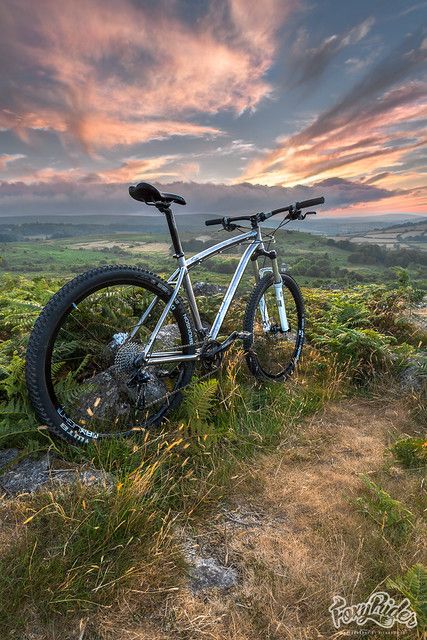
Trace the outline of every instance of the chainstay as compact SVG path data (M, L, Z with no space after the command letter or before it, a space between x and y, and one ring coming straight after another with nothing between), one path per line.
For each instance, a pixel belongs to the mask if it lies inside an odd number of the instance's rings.
M184 390L193 383L193 379L181 387L164 395L157 399L143 406L145 411L146 410L153 406L158 404L164 401L168 401L176 395ZM208 378L216 373L221 369L222 363L213 369L202 375L197 378L198 381L202 381ZM180 346L180 350L186 347L202 345L203 346L204 342L200 343L196 343L185 345Z
M146 410L155 405L165 401L169 402L170 399L179 393L180 393L193 383L193 378L190 381L181 387L173 391L168 393L161 397L143 406L145 411ZM221 369L221 364L219 366L206 373L201 376L198 376L197 381L203 381L217 372Z

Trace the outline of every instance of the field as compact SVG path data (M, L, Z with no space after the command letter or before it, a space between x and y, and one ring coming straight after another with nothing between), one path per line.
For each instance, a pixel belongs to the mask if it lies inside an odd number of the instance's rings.
M412 222L400 225L394 225L385 229L369 231L363 234L348 234L344 236L335 236L336 241L346 239L358 244L365 243L369 243L376 244L382 247L400 249L400 248L421 250L422 251L427 251L427 220L419 222Z
M372 248L296 231L281 235L275 247L302 286L307 310L307 340L301 365L286 385L258 381L249 374L238 343L228 352L220 372L203 379L198 369L181 405L161 427L123 440L104 440L80 449L52 437L30 408L23 375L25 352L30 330L43 305L68 278L98 264L141 264L166 275L175 267L166 236L159 230L102 229L68 225L66 230L48 227L1 242L0 301L0 487L7 487L0 498L0 620L2 640L282 640L335 640L360 629L356 625L334 628L329 609L336 594L353 603L363 602L375 591L386 591L399 602L406 596L417 617L417 627L393 626L398 639L422 638L427 626L427 600L426 385L425 268L421 252L372 252ZM240 254L218 257L194 272L194 280L226 284ZM189 255L224 234L209 234L201 227L182 232ZM227 320L226 331L239 328L252 278L250 272ZM199 296L203 316L211 323L222 296ZM30 480L37 469L45 469L34 493L13 490L13 484ZM375 640L389 638L391 633L372 622L361 629Z
M71 276L97 266L119 263L142 266L165 275L175 269L170 250L170 239L166 232L164 220L146 218L118 224L56 224L48 222L28 223L20 226L0 225L0 271L16 273ZM277 233L275 247L282 265L293 273L303 285L332 287L364 282L377 282L396 279L393 268L402 266L408 269L411 278L418 286L427 287L426 268L426 258L421 249L423 243L415 243L418 249L389 251L386 255L357 255L358 247L353 238L339 241L301 231L292 231ZM187 216L184 220L178 219L185 251L190 255L229 236L225 231L207 233L202 220L196 216ZM228 262L222 257L217 257L197 268L192 276L195 281L209 279L219 284L226 284L239 256L235 249L230 252ZM128 226L145 229L130 231Z

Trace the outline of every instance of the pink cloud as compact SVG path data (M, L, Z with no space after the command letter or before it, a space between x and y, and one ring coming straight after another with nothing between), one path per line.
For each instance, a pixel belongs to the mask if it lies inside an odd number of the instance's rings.
M351 179L361 179L379 172L385 166L399 169L408 154L425 146L427 139L417 122L427 116L426 85L419 83L414 83L392 91L359 112L354 111L349 118L347 114L338 113L337 117L328 121L329 128L321 127L316 131L316 122L294 136L279 139L277 148L254 160L249 164L242 178L254 183L277 184L288 184L305 183L336 176Z
M81 0L77 3L59 3L54 0L31 2L27 0L6 0L2 10L3 34L2 48L15 65L9 73L27 74L25 83L12 88L4 109L0 113L0 127L14 128L24 139L30 129L43 128L58 132L65 142L76 139L87 149L99 149L174 135L217 135L219 129L194 123L197 113L214 114L226 108L237 113L255 107L272 92L272 86L264 79L277 47L276 31L293 7L294 1L272 0L253 4L249 12L247 2L232 0L215 3L215 10L190 27L175 13L173 3L137 7L129 0Z
M8 164L17 160L24 158L25 156L21 154L0 154L0 169L4 169Z
M419 156L427 141L425 132L420 124L427 114L427 84L423 81L409 79L424 68L427 58L427 50L423 34L421 30L406 36L404 40L371 69L331 107L318 115L298 133L278 140L275 148L250 162L241 178L254 183L285 184L308 183L337 176L348 179L366 180L379 173L401 171L406 164L411 173L410 159L415 155ZM351 38L361 38L370 25L366 26Z

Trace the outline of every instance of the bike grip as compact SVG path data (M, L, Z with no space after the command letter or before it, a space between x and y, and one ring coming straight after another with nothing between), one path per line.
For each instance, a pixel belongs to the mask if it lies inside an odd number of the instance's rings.
M296 203L296 209L300 209L319 205L320 204L324 204L326 198L322 197L318 197L318 198L309 199L305 201L299 202Z
M215 218L217 219L213 219L207 220L205 222L205 226L211 226L216 225L223 224L223 218Z

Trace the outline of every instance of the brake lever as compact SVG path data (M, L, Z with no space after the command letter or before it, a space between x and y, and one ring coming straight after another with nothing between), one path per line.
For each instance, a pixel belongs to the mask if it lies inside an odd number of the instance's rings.
M237 227L237 225L231 222L230 222L228 217L224 217L222 223L223 229L227 231L232 231L236 229Z
M299 220L303 220L305 219L307 215L316 215L317 212L313 211L311 211L304 213L300 213L299 217L298 218Z

